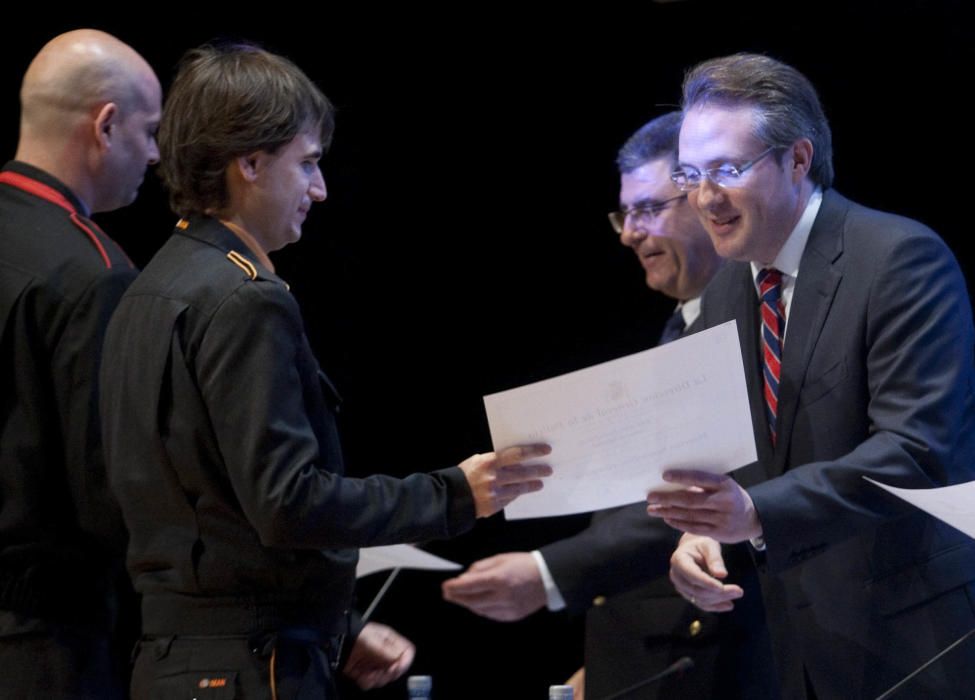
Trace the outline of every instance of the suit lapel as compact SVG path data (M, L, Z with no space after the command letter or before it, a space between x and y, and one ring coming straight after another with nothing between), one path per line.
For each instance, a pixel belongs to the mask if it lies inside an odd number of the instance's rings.
M778 440L772 465L772 476L780 474L786 469L789 447L797 411L799 395L812 354L820 336L842 275L840 268L834 264L842 253L844 221L849 202L834 192L826 191L800 262L799 274L793 294L783 350L777 420Z

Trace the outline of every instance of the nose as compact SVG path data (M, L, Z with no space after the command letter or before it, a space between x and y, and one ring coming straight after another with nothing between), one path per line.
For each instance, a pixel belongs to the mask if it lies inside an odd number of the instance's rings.
M312 178L309 187L309 197L314 201L324 201L327 196L327 191L323 175L321 171L320 167L316 167L314 176Z
M628 216L624 222L623 231L620 237L622 244L628 247L635 248L648 234L648 232L642 223L638 222L634 217Z
M694 190L689 193L688 199L694 208L703 210L713 206L722 202L725 195L724 189L712 182L710 178L703 178L699 186Z
M147 156L148 164L153 165L159 162L160 155L157 141L155 136L152 136L150 143L150 147Z

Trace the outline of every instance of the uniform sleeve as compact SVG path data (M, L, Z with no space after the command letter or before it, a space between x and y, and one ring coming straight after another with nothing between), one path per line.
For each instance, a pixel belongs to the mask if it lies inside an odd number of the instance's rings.
M973 343L972 314L962 273L944 244L934 236L908 236L889 251L869 289L863 340L865 357L846 357L846 362L864 362L868 395L866 439L842 457L805 464L749 489L761 520L767 545L766 558L770 570L782 570L888 518L911 513L911 509L863 480L864 475L899 487L927 488L970 480L973 455ZM804 407L812 429L826 442L830 426L841 428L825 411L841 412L845 408L828 396L808 398L825 402Z
M569 610L580 611L588 609L594 597L600 595L609 596L630 590L668 572L670 555L676 545L678 533L661 521L650 519L642 502L595 515L589 527L577 534L541 548L540 551Z
M214 316L201 343L197 364L198 381L233 488L243 511L264 545L284 548L365 546L417 541L452 536L474 525L474 504L463 473L456 468L399 479L383 476L355 479L340 477L341 459L333 417L322 399L317 367L307 345L297 305L281 285L259 281L245 283L223 303Z
M63 441L66 477L80 528L103 542L108 542L117 552L124 552L125 532L119 509L108 485L103 455L99 414L98 379L105 333L109 320L122 295L136 275L136 269L119 267L107 270L95 278L71 309L63 330L53 350L50 368Z

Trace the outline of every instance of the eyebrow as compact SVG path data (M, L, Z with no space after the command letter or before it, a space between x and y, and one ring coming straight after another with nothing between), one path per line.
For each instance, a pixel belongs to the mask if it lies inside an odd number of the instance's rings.
M722 156L720 157L710 159L703 168L700 166L689 163L683 160L678 160L677 167L681 168L686 166L695 168L699 170L705 169L727 164L733 164L747 162L747 158L743 157Z
M664 203L664 199L655 199L647 197L639 199L627 207L628 209L651 208L658 207ZM622 202L620 206L624 206Z

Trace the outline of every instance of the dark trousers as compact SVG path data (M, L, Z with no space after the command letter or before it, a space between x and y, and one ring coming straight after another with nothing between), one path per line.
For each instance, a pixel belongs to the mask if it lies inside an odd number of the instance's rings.
M131 689L133 700L168 700L178 698L260 700L333 700L338 697L334 683L326 646L269 635L253 636L186 636L146 637L138 644Z
M57 698L61 700L116 700L124 697L124 671L119 664L108 633L98 628L79 624L60 624L16 614L8 611L0 611L0 698Z

